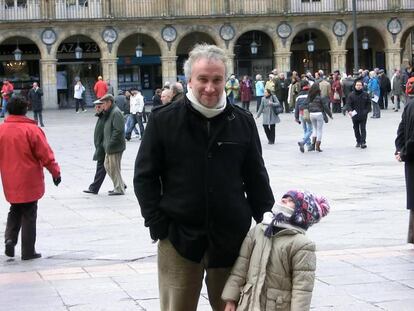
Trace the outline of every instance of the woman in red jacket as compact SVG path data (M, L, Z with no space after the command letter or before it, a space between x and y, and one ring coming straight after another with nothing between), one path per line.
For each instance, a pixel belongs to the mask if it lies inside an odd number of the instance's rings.
M244 109L249 110L250 104L250 100L251 102L253 92L252 89L252 83L249 79L248 76L243 76L243 79L240 84L240 92L241 96L242 106Z
M5 254L10 257L14 257L14 248L17 242L19 232L22 227L21 260L40 258L41 254L35 252L37 207L37 201L44 195L45 189L43 167L46 167L53 177L53 181L56 186L61 182L59 166L55 160L53 152L48 143L44 133L37 125L35 121L26 117L28 102L21 97L12 97L6 108L10 114L0 126L0 172L5 196L7 201L11 204L5 232Z

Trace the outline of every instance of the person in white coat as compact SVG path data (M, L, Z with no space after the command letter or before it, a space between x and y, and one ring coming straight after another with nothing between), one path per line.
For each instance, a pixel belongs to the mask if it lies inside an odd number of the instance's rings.
M144 98L138 89L131 90L130 103L130 115L127 117L131 119L127 121L128 126L125 135L126 140L129 141L131 138L131 134L137 123L139 127L140 133L140 139L142 139L144 132L143 120L142 120L145 102L144 103Z
M75 109L76 113L79 113L79 106L81 106L82 112L86 112L85 105L83 98L83 93L85 92L85 88L82 84L80 80L78 80L74 88L74 98L76 102L76 107Z

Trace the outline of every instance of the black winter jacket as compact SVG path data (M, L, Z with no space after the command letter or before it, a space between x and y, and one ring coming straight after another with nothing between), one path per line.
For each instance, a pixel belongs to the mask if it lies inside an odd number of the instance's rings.
M346 105L343 109L349 112L355 110L358 114L352 117L357 120L361 120L367 117L368 114L371 110L371 101L370 97L368 93L364 91L359 92L353 91L348 96Z
M185 96L181 101L154 109L151 115L135 162L134 187L145 223L150 230L151 238L155 240L168 238L180 255L194 262L200 262L205 254L208 259L207 267L231 267L238 256L240 246L250 227L252 216L257 222L261 221L263 213L271 210L274 202L267 172L264 166L260 141L255 123L251 114L237 107L228 104L223 112L209 120L194 109Z
M41 97L43 96L43 92L41 88L39 88L35 91L33 88L29 90L28 94L28 98L31 104L32 108L32 109L34 112L38 112L43 110L42 101Z

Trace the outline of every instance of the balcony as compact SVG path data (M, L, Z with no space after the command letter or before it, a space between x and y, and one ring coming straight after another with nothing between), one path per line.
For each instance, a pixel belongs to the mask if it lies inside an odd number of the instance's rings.
M0 20L8 21L15 20L33 20L40 19L41 17L40 0L30 0L26 1L18 0L0 0Z
M102 7L101 0L56 0L55 5L56 19L81 19L102 18Z
M0 23L12 21L31 20L56 20L112 18L121 19L154 18L170 17L168 18L236 16L269 15L278 16L311 15L327 13L350 13L352 9L352 0L213 0L121 0L0 0ZM414 0L356 0L358 12L370 13L403 10L414 10Z

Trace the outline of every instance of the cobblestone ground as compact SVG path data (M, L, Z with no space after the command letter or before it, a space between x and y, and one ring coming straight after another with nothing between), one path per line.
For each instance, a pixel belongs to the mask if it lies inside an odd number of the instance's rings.
M318 249L317 279L312 302L312 310L413 310L414 296L414 253L412 245L406 244L408 213L405 209L405 190L403 166L394 159L394 138L402 112L382 111L382 119L368 119L368 148L364 150L355 148L351 120L347 117L337 114L325 127L321 153L300 153L297 144L302 132L301 127L294 122L291 114L281 115L282 122L277 125L276 145L268 145L259 121L258 125L263 145L263 153L275 195L279 197L290 188L307 189L326 196L330 201L332 209L328 216L309 230L308 235L316 242ZM92 161L94 117L92 111L78 114L71 110L44 112L46 134L62 169L62 182L57 189L53 184L50 175L46 174L47 193L39 203L37 250L43 253L42 259L24 262L20 260L20 244L16 248L17 257L12 261L0 254L0 310L72 310L158 310L156 245L151 243L148 232L145 228L133 190L132 179L134 162L140 141L134 137L127 145L122 164L123 175L128 187L126 196L108 197L106 192L112 189L110 179L105 181L99 195L83 194L93 177L96 163ZM3 232L9 206L0 193L0 231ZM204 288L198 310L210 310Z

